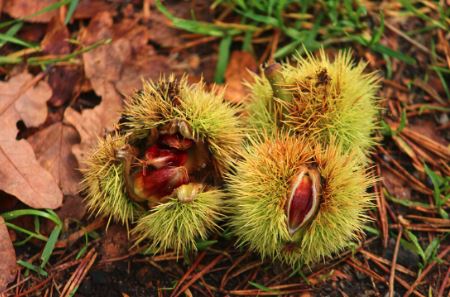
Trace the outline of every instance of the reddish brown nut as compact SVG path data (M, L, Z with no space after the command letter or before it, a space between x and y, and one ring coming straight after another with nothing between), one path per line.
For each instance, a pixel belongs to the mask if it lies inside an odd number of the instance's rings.
M188 173L185 167L181 166L179 167L167 167L155 170L149 171L142 170L135 174L133 178L134 192L137 196L143 200L149 200L157 202L162 202L163 198L171 194L175 189L184 184L190 183Z
M153 167L158 169L164 167L170 166L175 167L181 166L185 164L188 158L188 153L185 151L181 151L174 149L164 149L157 145L153 145L146 150L145 155L145 164Z
M318 171L315 169L311 169L304 167L302 167L294 179L291 187L290 194L287 204L286 210L287 216L287 224L290 234L294 234L299 228L312 219L319 205L320 185L320 177Z

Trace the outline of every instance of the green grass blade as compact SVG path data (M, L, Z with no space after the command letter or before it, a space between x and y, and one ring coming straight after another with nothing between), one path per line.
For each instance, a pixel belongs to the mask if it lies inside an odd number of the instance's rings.
M201 241L197 241L196 243L196 247L198 251L200 251L204 250L213 245L217 243L219 241L215 240L203 240Z
M277 294L277 291L260 284L255 282L249 281L248 282L249 284L262 291L266 292L270 292L276 294Z
M66 26L70 21L79 3L79 0L71 0L68 9L67 13L64 23Z
M28 262L22 260L18 260L17 263L18 264L26 268L39 274L44 277L47 277L48 275L48 274L45 270L38 266L32 264Z
M39 47L35 44L30 43L10 35L6 34L0 33L0 42L5 43L9 42L15 44L28 48L37 48Z
M22 59L17 57L1 56L0 57L0 65L7 64L17 64L22 62Z
M4 34L8 36L14 37L20 30L23 26L23 22L18 22L9 28ZM7 42L6 40L1 40L0 43L0 48L4 46Z
M51 233L42 253L41 257L41 263L40 268L44 268L46 264L47 264L54 249L57 241L61 232L62 226L58 225L53 229Z
M230 54L231 47L232 41L232 36L230 35L226 35L221 41L219 47L218 59L216 67L215 77L214 78L216 83L223 83L224 81L224 74L226 70L227 67Z
M371 49L379 53L388 55L389 56L397 59L406 63L410 65L414 65L416 64L416 60L412 57L403 53L394 50L379 43L372 46Z
M54 222L55 224L60 225L61 223L60 218L56 219L54 215L42 210L34 209L20 209L22 210L17 210L6 212L1 214L2 217L7 221L23 216L39 216L50 220Z
M25 234L32 237L43 241L47 241L48 239L48 238L40 234L30 231L29 230L16 225L8 222L5 222L5 225L9 228L14 230Z

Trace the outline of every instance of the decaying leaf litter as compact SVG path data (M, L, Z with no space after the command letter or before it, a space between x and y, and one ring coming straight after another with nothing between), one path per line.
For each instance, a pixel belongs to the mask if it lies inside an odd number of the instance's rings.
M0 284L8 295L60 294L65 296L76 292L81 296L127 295L132 296L190 294L194 296L229 295L376 295L395 291L399 294L425 296L430 290L434 296L445 296L449 291L448 198L449 181L448 86L450 52L448 31L449 21L448 4L425 1L418 3L408 1L338 5L328 2L307 5L293 4L279 15L248 4L248 8L222 3L218 7L204 1L154 3L150 1L123 3L116 1L21 1L2 2L1 69L3 77L0 106L2 167L0 180L3 218L1 244L4 258L13 259L16 252L18 263L2 262ZM366 239L358 246L311 270L293 272L285 266L260 261L257 256L235 248L226 231L198 245L200 252L176 263L174 254L143 255L127 242L126 230L112 224L104 234L107 222L85 216L77 186L80 178L77 168L90 149L118 120L123 98L141 85L141 78L156 79L163 73L189 74L192 82L199 80L201 73L209 84L227 81L226 96L231 102L242 102L249 97L241 78L249 79L246 68L257 73L259 64L281 58L297 49L302 50L302 44L312 50L323 44L328 54L335 54L337 48L351 47L357 57L368 60L370 70L380 70L383 75L383 86L379 94L383 101L382 141L373 155L375 171L383 178L376 186L377 206L369 212L374 221L366 231ZM28 207L57 209L55 213ZM46 6L48 11L28 18Z

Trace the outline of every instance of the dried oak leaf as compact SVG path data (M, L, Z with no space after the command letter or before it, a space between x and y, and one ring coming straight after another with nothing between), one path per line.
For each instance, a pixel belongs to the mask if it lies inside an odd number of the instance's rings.
M33 76L27 72L23 72L11 78L7 83L4 82L0 82L0 92L6 98L2 98L2 105L4 107L0 109L0 114L5 109L13 105L13 109L17 112L27 127L35 127L41 125L46 120L48 111L46 103L52 95L51 89L47 83L43 81L38 82L34 87L28 89L28 84L33 84Z
M5 0L3 11L7 13L14 18L26 18L28 22L45 23L49 22L53 17L59 15L59 10L57 9L32 17L27 17L55 3L59 2L59 0ZM98 13L102 11L108 11L114 14L116 13L115 5L104 0L81 0L78 4L73 16L73 19L86 19L91 18Z
M49 22L54 16L58 15L58 10L54 10L37 15L32 17L27 17L49 6L59 1L57 0L41 0L37 1L23 0L5 0L3 11L7 13L14 18L22 18L26 17L28 22Z
M82 76L82 68L78 65L58 65L50 68L48 74L48 82L53 92L51 99L49 101L49 105L53 107L59 107L73 99L74 95L78 92ZM46 34L41 43L41 47L46 54L53 55L62 55L70 53L71 49L68 41L70 36L67 28L59 17L54 17L47 26Z
M69 37L69 32L67 28L58 16L54 16L51 20L47 27L46 35L45 36L41 43L41 47L43 52L47 54L52 54L56 55L67 54L70 52L70 46L68 41Z
M116 12L116 8L114 4L107 0L81 0L78 4L73 16L74 19L89 19L93 17L97 14L103 11L107 11L115 16Z
M170 71L170 64L167 57L157 55L153 47L147 44L150 37L149 29L143 26L137 24L137 20L129 19L123 19L119 24L114 24L111 14L107 12L102 12L95 16L81 35L81 41L87 45L103 39L112 38L111 44L99 47L83 55L84 66L86 75L89 79L96 94L104 98L107 91L111 94L118 92L125 96L129 96L133 92L142 86L142 79L155 79L165 72Z
M78 162L80 169L84 168L85 164L84 160L85 160L87 156L96 145L100 137L104 136L106 130L104 124L106 120L102 118L107 113L103 112L104 106L101 104L92 109L85 109L80 113L71 108L66 109L64 116L64 123L72 125L76 130L80 137L80 143L72 145L72 152L75 156Z
M6 82L0 82L0 96L2 99L0 102L0 126L3 130L0 134L0 177L0 189L16 197L24 203L31 207L38 208L56 208L61 205L63 195L51 174L41 167L37 160L30 144L25 140L16 140L16 136L18 132L16 124L21 118L29 126L38 125L44 121L47 113L45 102L51 97L51 91L47 84L41 81L36 84L36 78L27 73L22 73L12 78ZM42 108L42 104L45 108L45 114Z
M55 107L59 107L69 102L80 94L83 73L82 68L78 65L65 65L63 66L58 66L50 68L48 74L48 82L53 92L52 96L48 102L50 106Z
M79 189L79 183L81 179L81 175L78 169L78 164L72 152L72 145L79 143L79 137L77 132L74 127L59 122L39 131L27 139L33 148L37 159L43 168L50 172L65 195L74 195L78 193Z
M225 98L230 101L237 103L241 103L245 102L248 96L249 92L248 88L245 86L245 82L252 82L253 78L251 72L257 72L257 64L255 59L253 55L247 52L241 51L233 51L231 58L225 73L225 78L227 86L225 92Z
M95 93L101 97L101 103L93 109L85 109L80 113L72 109L66 110L64 121L74 126L80 135L81 141L79 145L73 145L73 151L82 169L86 155L103 135L105 131L112 130L120 117L123 96L128 96L135 90L141 87L142 79L154 79L159 77L161 73L170 70L169 64L166 57L157 56L153 48L147 44L148 38L148 29L137 24L136 20L123 19L121 23L114 24L112 16L107 10L97 14L80 33L80 42L86 46L101 40L112 39L110 44L100 46L83 54L84 71Z
M119 80L122 69L122 65L126 59L130 58L130 53L131 48L125 39L101 46L83 54L83 61L86 77L90 80L92 87L97 95L102 97L102 101L95 109L102 114L101 121L102 126L109 128L118 120L120 116L122 98L114 87L114 82ZM83 44L89 45L97 41L112 38L112 33L111 28L113 21L111 14L107 12L102 12L95 16L90 22L87 28L80 33L80 39Z
M15 279L16 269L16 256L14 248L9 236L9 234L3 219L4 218L0 217L0 259L2 259L0 262L0 292L6 289L7 285Z

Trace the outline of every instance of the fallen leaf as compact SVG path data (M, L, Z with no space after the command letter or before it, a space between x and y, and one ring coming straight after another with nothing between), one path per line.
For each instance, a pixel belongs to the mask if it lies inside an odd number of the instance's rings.
M25 140L16 140L16 136L18 132L16 124L21 118L25 121L26 118L29 124L38 123L45 120L45 116L41 121L41 115L35 115L42 110L39 106L47 100L51 95L51 91L48 86L43 82L35 80L40 77L33 78L29 73L22 73L12 78L6 82L0 82L0 97L3 99L0 102L0 127L2 127L2 132L0 135L0 166L0 189L10 194L15 196L30 207L39 208L56 208L60 206L62 201L62 194L51 174L41 167L36 159L31 145ZM38 119L32 116L38 116Z
M241 51L234 51L231 57L225 73L225 79L227 86L225 90L225 99L237 103L241 103L245 102L249 93L249 89L245 86L245 82L252 82L253 78L250 72L257 72L257 64L255 59L253 55L247 52Z
M103 0L81 0L78 4L73 16L74 19L89 19L93 17L99 13L103 11L107 11L115 16L116 12L116 8L114 4Z
M155 80L159 78L161 74L167 71L170 67L167 57L163 56L150 55L146 56L141 54L136 60L132 60L124 64L124 70L122 73L121 78L115 85L118 91L125 97L131 96L131 95L142 87L142 80Z
M47 117L47 107L46 103L50 98L52 94L51 89L47 83L43 81L39 81L33 88L27 88L27 84L32 83L33 76L27 72L24 72L13 77L7 82L0 82L0 93L3 97L0 107L0 114L10 106L14 104L14 108L27 127L36 127L43 123Z
M163 15L155 9L151 11L149 18L152 21L149 25L149 30L150 34L149 39L152 41L165 48L176 47L183 44L183 40L180 36L180 31L177 30L169 26L170 21Z
M166 56L156 55L156 51L148 43L151 30L138 24L138 20L132 19L124 19L119 23L113 24L112 16L107 12L102 12L93 18L83 34L82 42L86 44L90 44L101 39L112 38L112 43L98 48L83 55L86 76L90 79L93 88L97 95L104 97L106 92L113 93L113 91L118 91L124 96L129 96L136 90L141 88L143 79L157 79L162 73L170 71L170 64Z
M17 37L23 40L33 44L40 44L41 40L44 38L47 28L46 24L42 23L24 23L24 24L21 30L17 33Z
M37 15L32 17L27 17L59 1L57 0L41 0L37 1L23 0L5 0L3 11L7 13L14 18L26 18L28 22L49 22L54 16L58 15L58 9L54 10Z
M63 221L68 220L66 219L81 221L86 213L86 206L83 202L82 204L82 199L80 196L76 195L70 195L64 197L64 202L61 208L56 211L57 214L59 218Z
M49 69L48 76L48 83L52 90L52 96L48 102L52 107L59 107L75 99L75 98L79 93L81 88L82 76L82 69L77 65L65 65L63 66L56 66Z
M83 54L83 63L86 76L90 81L95 93L102 98L101 104L96 107L99 113L105 113L101 118L101 125L110 130L120 116L122 98L120 96L114 86L114 82L119 80L122 69L122 65L127 58L129 58L131 47L125 38L108 45L101 46ZM88 45L100 40L112 38L112 32L111 28L113 21L111 14L107 12L103 12L96 15L90 22L87 28L81 34L81 43Z
M3 137L3 134L0 138L0 162L2 165L0 169L0 189L10 194L15 196L24 203L33 208L49 208L53 209L59 207L62 201L62 194L51 174L44 170L39 164L36 159L32 148L29 143L24 140L17 141L13 139ZM3 116L0 123L4 124L3 119L11 120Z
M0 215L0 259L3 259L0 262L0 292L6 289L7 285L15 279L16 269L16 256L14 248L9 236L9 234L3 219Z
M103 124L101 124L107 120L102 120L102 116L106 115L102 111L104 106L100 105L92 109L85 109L80 113L71 108L66 109L64 116L64 122L75 127L80 137L80 143L72 146L72 151L78 162L80 170L86 166L84 161L88 154L98 142L98 139L104 135L105 131Z
M78 193L79 189L79 183L81 179L81 175L78 169L78 164L72 152L72 145L79 143L79 137L77 131L71 126L59 122L39 131L27 139L33 148L37 159L43 168L50 172L65 195L74 195Z
M70 52L70 46L68 41L69 37L69 32L67 28L61 20L59 16L54 16L51 20L47 27L46 34L41 43L41 47L43 52L47 54L52 54L56 55L67 54Z
M114 24L111 13L105 11L96 15L85 29L80 34L80 41L85 45L89 45L100 40L113 39L110 44L101 46L83 54L84 71L91 84L92 88L97 95L101 97L101 103L92 109L85 109L80 113L70 108L66 111L65 122L74 126L80 135L81 143L73 146L73 151L82 169L86 154L96 145L98 138L103 136L106 131L113 130L120 117L122 106L122 98L129 95L142 86L142 79L158 79L162 72L171 71L166 57L156 55L153 47L147 44L148 38L148 29L137 24L137 20L124 19L121 23Z
M78 65L67 65L63 66L54 66L49 69L48 78L48 82L52 90L52 96L49 101L49 104L53 107L58 107L70 101L73 97L75 91L79 86L81 79L82 72ZM68 41L70 36L67 28L57 15L50 22L47 27L47 31L45 36L41 43L41 47L46 54L53 55L62 55L70 53L71 49Z

